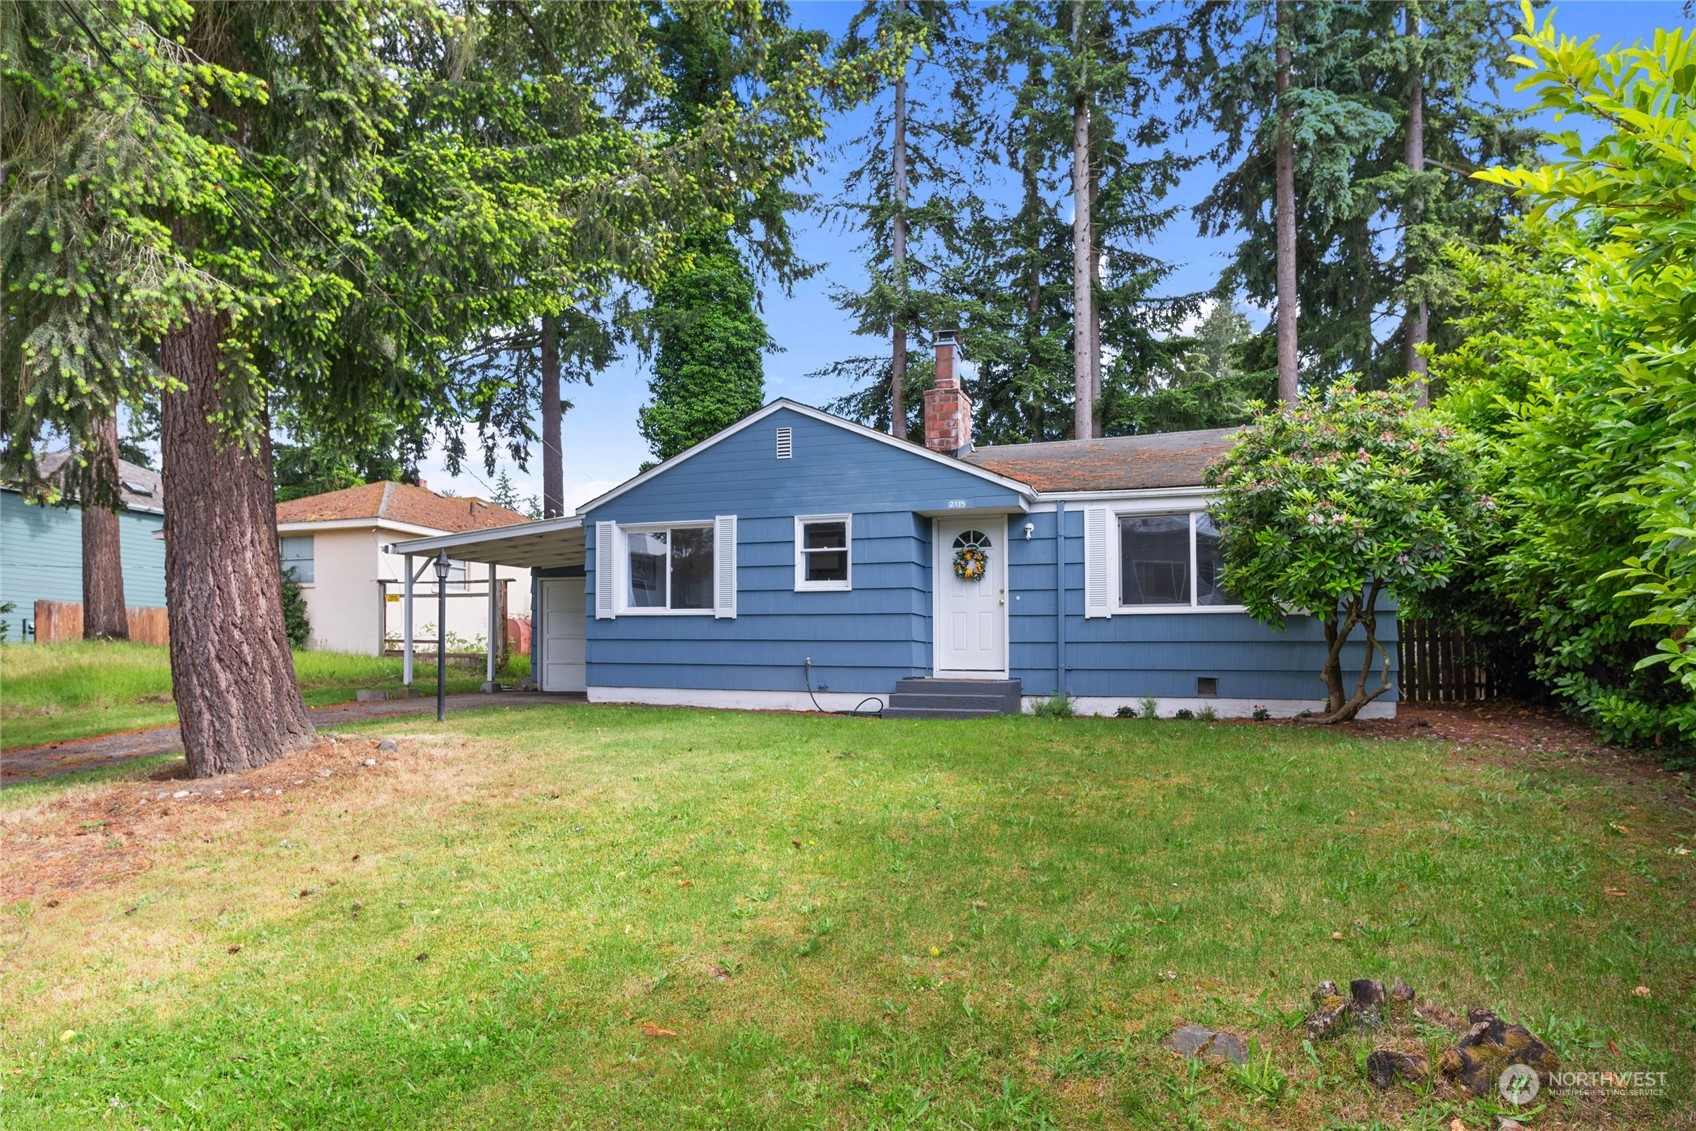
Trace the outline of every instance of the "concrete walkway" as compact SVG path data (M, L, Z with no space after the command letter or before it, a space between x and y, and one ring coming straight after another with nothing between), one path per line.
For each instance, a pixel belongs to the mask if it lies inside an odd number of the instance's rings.
M139 758L180 753L182 748L178 728L173 726L74 740L5 752L0 758L0 786L108 766ZM368 720L433 713L437 705L434 696L363 703L344 703L307 709L312 722L319 729ZM473 709L526 707L551 704L586 702L585 695L530 692L503 692L496 694L473 693L449 695L445 701L449 714Z

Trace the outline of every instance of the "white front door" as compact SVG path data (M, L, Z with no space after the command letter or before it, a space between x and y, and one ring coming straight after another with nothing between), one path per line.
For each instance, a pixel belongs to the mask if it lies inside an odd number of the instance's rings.
M586 690L586 598L583 578L540 579L540 647L532 650L540 654L541 670L536 673L539 689L545 692L581 692Z
M1006 627L1007 617L1006 518L998 515L935 521L934 585L936 592L936 675L1004 677L1007 671Z

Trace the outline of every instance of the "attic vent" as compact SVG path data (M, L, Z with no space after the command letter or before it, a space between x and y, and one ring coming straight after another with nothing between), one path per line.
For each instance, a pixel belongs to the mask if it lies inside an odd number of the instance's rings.
M793 451L792 444L792 429L788 427L778 427L776 431L776 439L775 454L777 459L787 459L792 458Z
M124 479L120 481L123 488L138 496L151 497L154 492L152 486L132 480Z

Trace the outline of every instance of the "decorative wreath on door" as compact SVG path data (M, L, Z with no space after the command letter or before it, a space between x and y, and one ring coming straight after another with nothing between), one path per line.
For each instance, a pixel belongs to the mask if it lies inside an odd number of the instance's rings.
M987 568L987 550L991 544L989 538L980 531L969 530L959 535L954 541L953 569L957 577L963 580L975 582L983 578Z

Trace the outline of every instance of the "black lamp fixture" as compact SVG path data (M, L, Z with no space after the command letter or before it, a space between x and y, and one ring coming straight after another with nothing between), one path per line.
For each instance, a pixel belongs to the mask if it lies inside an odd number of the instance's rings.
M447 628L446 623L446 584L452 563L443 549L438 554L434 564L438 585L437 654L437 717L439 722L445 721L445 676Z

